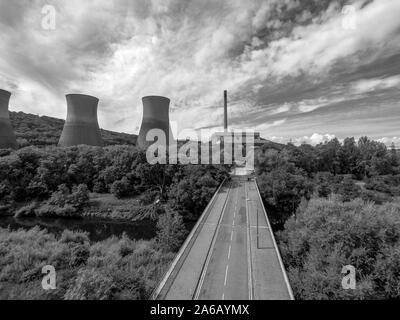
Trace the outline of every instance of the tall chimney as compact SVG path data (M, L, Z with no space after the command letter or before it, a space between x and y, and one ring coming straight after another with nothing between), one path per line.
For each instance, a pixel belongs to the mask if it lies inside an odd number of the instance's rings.
M169 121L169 113L170 99L160 96L148 96L142 98L143 106L143 118L141 126L139 133L138 142L138 147L145 148L153 143L152 141L147 141L146 136L149 131L153 129L158 129L163 130L166 136L166 142L169 146L169 142L173 139Z
M94 146L103 146L103 141L100 132L97 116L97 111L99 99L91 96L78 94L71 94L66 95L67 105L67 118L58 145L66 147L80 145L82 144Z
M227 90L225 90L224 93L224 130L225 132L228 131L228 118L227 101Z
M11 98L11 93L7 91L0 89L0 147L5 149L10 148L17 148L18 146L14 132L10 121L9 114L9 109L8 111L10 96Z

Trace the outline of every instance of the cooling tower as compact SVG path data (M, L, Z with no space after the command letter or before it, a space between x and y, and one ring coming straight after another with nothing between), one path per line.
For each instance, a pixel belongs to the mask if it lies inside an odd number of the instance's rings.
M101 136L97 118L97 110L99 99L91 96L78 94L71 94L66 96L67 104L67 118L59 142L59 146L64 146L64 147L80 145L82 144L94 146L103 146L103 142Z
M143 118L141 127L139 132L138 143L139 147L145 148L155 142L152 141L146 141L146 136L149 131L153 129L159 129L165 132L167 145L169 145L169 142L173 139L172 134L170 129L169 118L169 111L170 99L165 97L157 96L149 96L142 98L143 104Z
M8 108L9 106L9 101L11 96L10 92L0 89L0 148L17 148L18 145L16 139L12 126L10 121Z

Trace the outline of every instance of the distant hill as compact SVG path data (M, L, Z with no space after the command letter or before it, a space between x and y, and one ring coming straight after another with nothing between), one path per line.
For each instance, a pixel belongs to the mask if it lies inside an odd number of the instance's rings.
M274 149L278 151L280 151L286 147L286 145L268 140L267 140L263 138L260 138L255 140L255 145L256 147L260 147L264 149Z
M60 136L64 125L65 120L44 116L41 117L36 115L23 113L24 112L10 112L10 118L18 141L21 146L28 145L44 146L47 145L57 145ZM136 145L137 136L135 135L114 132L101 129L101 134L106 145L114 145L119 144Z
M19 112L10 112L10 118L18 141L20 146L31 145L40 146L53 145L57 145L60 136L65 122L64 120L45 116L41 116ZM101 129L101 134L106 145L121 145L125 144L130 145L136 145L137 135L115 132ZM286 146L281 144L260 138L255 140L255 145L259 147L276 149L277 150L281 150ZM180 145L184 143L184 141L180 141Z

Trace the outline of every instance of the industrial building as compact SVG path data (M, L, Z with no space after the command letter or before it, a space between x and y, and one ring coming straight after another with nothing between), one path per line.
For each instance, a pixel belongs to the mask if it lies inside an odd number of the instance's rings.
M9 116L9 104L11 93L7 91L0 89L0 148L17 148L18 146L12 125L11 124Z
M76 94L70 94L66 96L67 104L67 118L58 145L63 147L74 146L83 144L93 146L103 146L103 142L100 131L97 116L97 111L99 99L88 95Z
M165 133L166 139L166 149L173 139L172 133L170 127L169 117L169 113L170 99L160 96L148 96L142 98L143 106L143 118L141 126L139 133L138 142L138 147L145 148L154 143L154 141L148 141L146 138L149 131L153 129L157 129L161 130Z

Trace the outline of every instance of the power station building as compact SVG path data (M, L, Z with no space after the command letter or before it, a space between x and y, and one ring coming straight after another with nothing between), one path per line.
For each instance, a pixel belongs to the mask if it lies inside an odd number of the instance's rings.
M100 147L104 145L101 135L97 117L97 111L99 99L88 95L76 94L66 95L67 105L67 118L58 145L64 147L80 145L100 146Z
M9 114L9 101L11 96L10 92L0 89L0 148L17 148L18 145L16 139L13 128L10 121Z
M160 96L148 96L142 98L143 106L143 118L141 126L139 133L138 142L138 147L145 148L154 143L154 140L149 139L150 141L147 140L147 136L149 132L154 129L159 129L165 133L166 141L166 148L173 139L173 136L170 128L169 115L170 99Z

